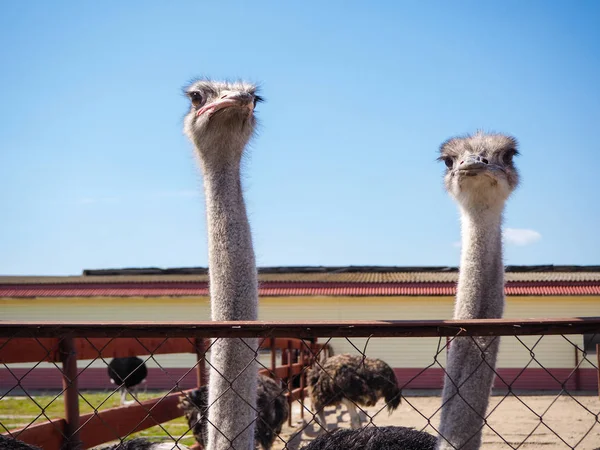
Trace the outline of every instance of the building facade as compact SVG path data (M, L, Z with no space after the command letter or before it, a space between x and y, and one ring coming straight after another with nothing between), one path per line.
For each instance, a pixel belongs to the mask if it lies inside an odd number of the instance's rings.
M261 269L259 320L318 320L438 320L451 318L458 273L455 268L357 267L283 267ZM128 270L85 271L81 277L0 277L0 309L2 320L25 321L200 321L211 320L206 269L136 269ZM507 383L516 389L560 389L563 384L570 389L597 390L597 373L590 361L596 361L595 343L600 341L600 336L571 335L567 336L548 336L502 337L496 388L506 388ZM505 319L591 317L600 315L600 267L537 267L507 267ZM381 358L394 368L401 384L406 388L425 389L441 389L446 358L444 338L331 339L334 353L357 353L357 349L364 350L367 356ZM173 380L185 374L196 361L195 354L161 355L148 361L149 370L148 385L153 388L170 388ZM21 381L25 387L41 389L60 385L60 374L52 364L42 363L30 372L31 363L0 368L0 387L4 390L14 387L15 377L8 372L28 375ZM105 361L79 361L86 369L79 380L82 388L104 388L109 387ZM183 387L193 387L196 378L189 376L182 380Z

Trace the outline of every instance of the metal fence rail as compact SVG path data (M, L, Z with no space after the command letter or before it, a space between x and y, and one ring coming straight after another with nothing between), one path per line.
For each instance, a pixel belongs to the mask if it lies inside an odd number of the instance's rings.
M445 350L455 337L498 336L511 337L530 354L529 363L509 375L501 370L497 370L497 386L503 391L486 416L486 429L493 448L526 448L544 430L558 447L543 445L547 448L567 448L590 449L600 446L600 401L596 398L579 398L577 390L590 385L591 370L600 385L600 351L593 358L569 335L600 335L600 317L556 319L439 321L301 322L132 322L123 323L71 322L22 322L0 321L0 369L6 379L0 400L9 400L17 390L25 401L39 409L28 424L17 426L3 415L0 402L0 433L13 435L26 442L51 450L62 448L88 448L110 441L126 438L155 426L163 436L178 442L186 435L188 446L194 426L171 424L184 413L178 406L181 396L190 396L192 388L206 385L211 343L208 339L260 337L262 353L255 356L261 372L277 381L288 406L287 427L275 439L273 449L296 449L322 430L315 420L316 413L305 400L309 394L306 376L311 370L324 370L324 360L330 355L332 338L345 338L354 354L364 358L377 357L366 344L380 338L435 337L440 342L431 356L431 363L406 376L397 374L400 391L415 386L415 381L430 376L441 377L445 372ZM91 371L92 364L108 364L108 358L144 355L144 360L157 366L172 383L172 387L153 398L135 401L133 405L114 407L106 399L98 405L89 400L92 393L79 387L79 381ZM539 366L547 378L553 380L557 390L544 411L533 405L528 396L518 393L519 381L530 365ZM560 373L551 367L546 367L535 354L545 336L562 336L574 352L574 367ZM48 363L61 374L62 386L47 405L38 403L39 396L29 392L27 381L42 363ZM537 420L537 424L521 436L494 425L494 419L504 407L515 404ZM416 423L396 423L435 432L435 421L440 407L426 412L415 398L403 393L402 399ZM586 425L576 432L564 430L555 422L556 407L564 398L572 403ZM193 353L196 361L180 375L174 377L159 360L161 355ZM374 407L355 404L366 426L377 426L382 423L385 404ZM61 397L65 407L62 417L49 413L49 407ZM341 415L335 410L336 426L348 426L343 410ZM184 387L183 379L189 375L195 376L194 386ZM368 338L364 345L354 344L353 338ZM34 363L33 367L15 368L18 363ZM118 386L103 394L108 398L117 391ZM534 342L526 341L525 336L539 336ZM590 442L597 437L599 443L594 447ZM82 414L80 406L91 411Z

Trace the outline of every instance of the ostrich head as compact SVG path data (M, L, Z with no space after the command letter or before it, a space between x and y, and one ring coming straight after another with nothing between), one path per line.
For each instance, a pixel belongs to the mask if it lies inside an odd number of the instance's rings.
M500 134L487 134L480 131L471 136L452 138L443 143L440 148L440 155L439 160L444 162L447 168L444 179L446 188L450 194L463 208L479 210L493 209L497 207L502 208L506 200L519 183L519 176L516 168L513 163L513 157L518 154L516 138Z
M230 163L234 160L240 158L244 148L253 134L256 123L254 112L255 105L262 100L257 94L257 89L254 85L242 82L231 83L202 80L193 83L185 89L185 95L190 99L190 109L184 120L184 132L195 145L203 162L207 164Z

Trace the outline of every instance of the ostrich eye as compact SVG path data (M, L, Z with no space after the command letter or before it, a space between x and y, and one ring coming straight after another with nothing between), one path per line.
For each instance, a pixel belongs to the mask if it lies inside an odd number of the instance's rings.
M199 92L195 91L189 93L189 96L191 100L193 106L197 107L201 105L202 101L202 96Z
M444 157L443 160L447 168L450 169L453 167L453 159L450 157Z
M517 152L513 149L510 149L503 154L502 159L503 163L507 165L509 165L513 163L513 158Z
M264 101L265 100L261 97L257 95L255 95L254 98L254 106L255 108L257 104Z

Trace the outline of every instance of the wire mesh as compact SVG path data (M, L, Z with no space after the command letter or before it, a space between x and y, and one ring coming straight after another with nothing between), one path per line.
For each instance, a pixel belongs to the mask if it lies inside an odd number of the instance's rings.
M463 388L468 379L457 383L446 372L448 350L462 340L470 343L481 354L481 363L471 374L486 369L495 372L494 391L482 421L484 449L568 448L590 450L600 447L600 400L598 396L598 357L594 344L600 335L599 323L579 319L566 330L545 326L534 331L520 326L492 325L485 338L466 326L454 327L454 336L440 325L437 338L429 331L407 337L383 337L373 330L340 338L342 331L323 337L317 326L310 337L310 325L287 323L288 334L304 337L264 337L264 331L255 332L260 348L250 348L253 356L246 365L259 371L254 423L241 428L254 426L256 449L300 449L320 435L326 435L341 427L363 430L394 425L438 435L442 403L439 392L445 379L455 387L455 396L469 407L471 400ZM138 438L192 448L205 448L209 427L226 434L222 423L212 421L211 411L221 399L208 397L209 375L227 377L229 391L240 405L247 401L236 394L236 376L217 372L211 357L214 343L226 338L246 347L249 330L239 331L240 337L199 337L195 330L183 338L181 331L170 333L168 327L156 332L135 333L130 326L108 328L103 325L89 325L50 339L42 329L25 325L0 332L0 433L49 450L64 448L97 448ZM496 366L486 358L486 347L501 339L501 353ZM236 436L227 436L234 449Z

